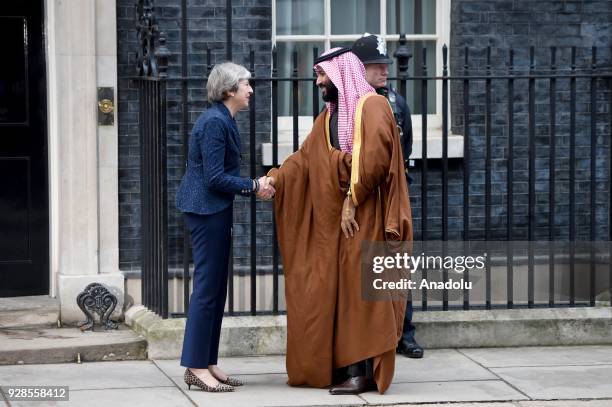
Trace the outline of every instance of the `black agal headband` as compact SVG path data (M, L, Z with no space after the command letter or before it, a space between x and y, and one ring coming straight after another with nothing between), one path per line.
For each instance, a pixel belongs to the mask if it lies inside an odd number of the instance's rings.
M351 51L351 49L346 47L344 47L327 54L325 54L320 56L315 59L314 64L315 65L319 64L320 63L331 59L335 57L345 53Z

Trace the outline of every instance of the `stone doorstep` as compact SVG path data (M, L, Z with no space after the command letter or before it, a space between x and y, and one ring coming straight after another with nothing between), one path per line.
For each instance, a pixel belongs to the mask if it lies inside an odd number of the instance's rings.
M608 307L590 308L519 309L507 310L439 311L418 312L413 315L417 340L426 348L449 348L578 345L612 344L612 308ZM284 354L286 350L286 315L272 316L224 317L219 348L220 356L251 356ZM174 359L180 357L185 327L185 319L163 319L139 304L126 311L126 324L147 339L150 359Z
M79 353L81 362L127 360L147 360L146 339L123 326L116 330L105 330L96 326L97 331L91 332L82 332L77 328L52 328L36 327L0 329L0 365L61 363L77 362Z
M0 329L7 328L14 328L34 326L44 326L48 327L57 326L57 322L60 317L60 303L58 299L47 296L28 296L24 297L18 297L4 298L0 299Z

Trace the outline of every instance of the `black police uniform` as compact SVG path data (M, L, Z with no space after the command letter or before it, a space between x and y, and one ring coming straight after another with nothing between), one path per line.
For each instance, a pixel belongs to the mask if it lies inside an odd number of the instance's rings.
M376 89L377 93L386 97L391 105L392 109L400 134L400 139L404 160L404 164L406 171L408 184L412 184L412 178L408 175L409 158L412 152L413 137L411 115L410 110L404 98L395 89L387 87L384 87Z
M412 180L408 173L409 158L412 152L413 134L412 130L411 113L404 98L392 88L388 87L376 89L378 94L385 96L389 101L400 133L400 137L408 186L411 184ZM382 51L387 49L380 42L379 38L374 35L367 35L356 40L351 48L352 52L357 55L364 64L375 63L391 64L393 61ZM410 357L419 358L423 356L423 349L416 342L414 335L416 329L412 322L412 317L413 311L412 302L408 300L404 321L402 337L398 344L398 353L402 353Z
M400 137L408 186L413 182L408 172L409 162L409 158L412 151L413 135L412 128L411 113L404 98L392 88L383 87L376 89L377 93L386 97L389 101L400 133ZM411 343L415 342L414 334L416 329L412 322L413 307L410 300L407 305L404 321L402 337L400 342Z

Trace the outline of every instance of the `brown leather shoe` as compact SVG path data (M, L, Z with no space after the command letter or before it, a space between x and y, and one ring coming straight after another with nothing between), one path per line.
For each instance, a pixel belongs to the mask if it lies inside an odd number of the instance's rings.
M373 380L369 379L364 376L360 376L356 377L351 377L345 381L341 384L333 387L329 389L329 393L333 395L353 395L362 393L371 390L375 389L375 385Z

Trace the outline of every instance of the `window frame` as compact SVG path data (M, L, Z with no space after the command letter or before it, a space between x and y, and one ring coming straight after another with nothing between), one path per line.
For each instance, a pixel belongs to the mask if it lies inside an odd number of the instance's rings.
M324 16L324 34L308 35L277 35L276 14L276 0L272 0L272 45L276 46L278 42L323 42L325 50L330 49L332 42L353 41L361 37L362 33L356 34L331 34L331 0L323 0ZM435 41L436 67L435 76L442 76L443 67L442 46L450 43L450 30L451 0L436 0L436 34L406 34L407 42L420 41ZM442 87L440 82L436 87L436 113L427 114L428 151L438 151L437 144L441 144L442 110ZM380 33L374 33L379 35L387 42L399 42L399 34L387 34L387 3L394 0L380 0ZM422 114L412 114L414 144L420 143L422 132ZM449 136L449 146L453 152L453 157L461 157L463 140L461 136ZM279 116L279 143L292 142L281 135L292 134L292 129L281 129L280 122L288 123L288 116ZM410 159L420 159L420 144L411 155ZM300 144L311 128L304 129L300 127ZM312 116L300 116L300 122L309 123L303 118L308 117L312 123ZM449 121L451 116L450 97L448 107ZM440 158L435 156L428 155L428 158ZM264 157L272 155L264 153ZM430 71L427 75L432 76Z

